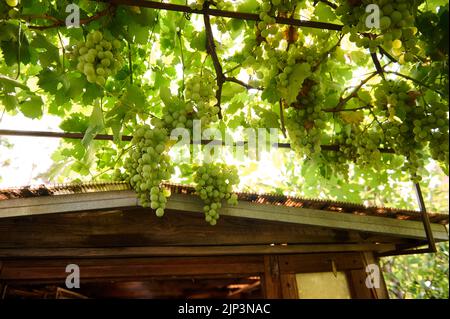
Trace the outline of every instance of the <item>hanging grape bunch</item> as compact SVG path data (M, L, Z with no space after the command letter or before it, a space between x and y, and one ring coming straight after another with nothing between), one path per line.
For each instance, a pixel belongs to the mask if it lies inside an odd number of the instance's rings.
M190 129L193 128L193 117L194 111L192 105L193 104L182 102L178 103L172 103L166 106L163 110L162 121L164 126L170 131L176 128L186 128Z
M201 75L195 75L186 81L185 96L188 103L193 103L197 112L197 119L201 120L203 126L207 126L212 122L217 122L218 118L219 108L216 106L217 100L215 96L215 92L218 88L216 81L212 72L208 70L204 69Z
M168 197L171 193L160 185L163 180L169 180L174 171L173 167L170 163L170 158L166 151L166 143L168 140L167 131L164 129L156 128L152 129L150 126L146 125L137 129L132 140L133 147L128 160L125 164L125 168L127 175L127 180L137 193L142 207L150 207L155 210L158 217L163 217Z
M424 166L424 148L428 145L433 158L443 164L448 163L448 122L445 117L448 111L448 105L435 101L432 103L426 103L425 99L419 98L422 93L412 90L406 81L382 81L375 87L376 109L385 113L388 120L384 125L384 129L389 137L388 141L390 146L399 154L404 155L407 159L404 169L409 171L416 181L420 181L420 176L418 176L418 170Z
M122 45L121 41L115 39L111 41L107 39L100 31L93 31L86 36L86 42L79 42L73 49L72 54L77 60L77 70L84 74L90 83L95 83L101 86L105 85L106 81L109 76L114 76L122 66L122 58L120 54L120 50Z
M414 60L414 56L419 50L416 44L415 34L418 32L415 26L415 16L417 11L418 1L404 0L391 1L381 0L342 0L336 11L337 14L345 25L342 32L350 34L350 40L360 47L368 48L371 52L375 52L380 45L399 58L399 62L410 62ZM380 15L379 22L379 29L376 29L366 22L371 21L370 16L373 12L370 10L366 11L367 6L374 4L378 6Z
M222 201L227 200L229 205L237 205L237 195L233 193L233 186L239 184L239 179L236 167L220 163L217 164L211 163L209 164L203 164L202 166L196 167L194 175L194 181L196 184L195 190L204 203L205 220L212 225L216 224L219 217L219 211L222 206Z

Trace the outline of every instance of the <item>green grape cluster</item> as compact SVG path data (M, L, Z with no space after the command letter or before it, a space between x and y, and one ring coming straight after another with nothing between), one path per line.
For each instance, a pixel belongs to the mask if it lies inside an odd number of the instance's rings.
M287 115L285 121L287 132L291 141L291 146L296 153L302 156L304 155L308 158L313 158L321 153L321 145L322 135L326 125L326 114L323 110L321 105L316 101L322 101L318 85L309 80L305 82L304 88L308 87L308 90L300 93L296 103L291 106L287 111Z
M382 155L379 148L382 143L382 136L379 131L363 129L359 126L353 125L350 134L343 138L339 145L344 159L355 162L357 165L365 167L373 167L377 168L381 164Z
M274 35L278 32L278 28L275 24L277 19L270 15L275 15L275 5L271 4L274 2L279 4L279 0L277 1L263 0L261 5L259 9L259 18L262 20L258 22L257 27L257 31L263 38L267 38L270 34Z
M344 24L343 33L350 33L350 40L360 47L369 48L371 52L375 52L378 46L382 46L398 57L400 62L410 62L415 60L414 55L418 53L417 41L415 35L417 32L415 25L415 17L419 1L403 0L363 0L357 1L341 0L336 12ZM379 24L379 29L372 28L368 26L366 21L368 17L373 12L366 12L367 5L377 5L380 11Z
M193 1L189 3L190 8L193 10L202 10L205 0L190 0Z
M166 151L166 144L168 140L167 130L159 128L152 129L150 126L146 125L137 128L132 140L133 148L124 166L127 174L127 180L137 193L142 207L150 207L155 210L158 217L163 217L168 195L170 197L170 192L161 186L161 181L169 179L174 172L174 169L170 162L170 159Z
M411 88L405 81L401 81L383 80L375 87L374 94L376 101L376 107L381 110L385 111L385 115L390 121L394 121L395 117L399 118L401 121L405 120L407 110L411 109L412 106L415 105L414 100L411 96Z
M195 114L193 106L191 103L187 103L183 101L174 100L168 105L163 108L163 112L161 124L166 128L169 132L176 128L184 128L193 129L193 121L195 118L194 116Z
M195 75L186 81L185 96L188 103L193 103L196 110L196 115L197 119L201 120L203 126L206 126L213 122L218 122L219 107L216 106L217 100L215 96L215 92L218 88L216 81L212 72L208 70L204 70L200 75Z
M205 216L205 220L212 225L216 224L219 217L219 211L222 206L222 201L226 199L229 205L236 205L238 198L236 194L232 193L234 186L239 184L239 177L236 167L220 163L207 163L195 168L194 179L196 191L205 204L204 208Z
M111 41L107 39L100 31L93 31L86 36L86 42L80 42L71 49L72 54L77 60L77 70L84 74L90 83L95 83L101 86L105 85L107 78L116 74L117 71L121 68L123 63L120 53L120 49L122 45L121 41L115 39Z
M384 112L387 119L383 126L387 140L387 145L393 149L397 154L405 156L407 161L402 169L409 172L415 182L417 182L421 179L419 171L424 165L425 158L424 153L425 148L431 141L433 136L440 138L438 134L432 134L438 132L439 125L445 125L445 121L438 121L437 115L446 116L446 108L440 107L437 110L426 106L418 102L417 98L421 93L413 91L409 85L404 81L388 81L384 80L375 87L375 103L376 111L380 111ZM445 153L442 154L440 158L445 158Z

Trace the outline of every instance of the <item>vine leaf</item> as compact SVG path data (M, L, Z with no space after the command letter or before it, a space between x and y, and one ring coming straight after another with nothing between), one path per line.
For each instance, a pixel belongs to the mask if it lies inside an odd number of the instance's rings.
M21 104L20 108L22 112L25 116L33 119L38 118L40 118L43 114L43 102L41 97L39 96L34 95Z
M87 149L94 138L100 131L104 128L103 113L99 104L97 102L94 106L92 113L89 120L89 126L85 133L84 138L83 136L82 142L83 146Z

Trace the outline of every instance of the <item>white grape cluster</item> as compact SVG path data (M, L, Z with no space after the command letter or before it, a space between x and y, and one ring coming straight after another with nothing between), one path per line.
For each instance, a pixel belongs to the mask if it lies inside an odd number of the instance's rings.
M323 110L321 104L316 102L322 100L318 85L311 80L307 79L304 84L304 88L309 88L305 91L300 93L296 101L287 111L286 123L285 123L292 147L295 152L302 156L304 155L308 158L312 158L321 153L321 145L322 133L326 125L326 114Z
M213 3L218 9L223 10L228 10L232 8L232 6L231 1L223 0L217 0ZM191 0L189 4L190 8L194 10L202 10L205 0Z
M236 194L232 193L233 189L233 186L239 184L239 177L236 167L220 163L208 163L195 168L194 181L196 184L195 190L205 204L204 208L205 220L212 225L216 224L219 217L219 211L222 206L222 201L226 199L229 205L236 205L238 198Z
M205 0L191 0L189 4L190 8L193 10L202 10Z
M448 109L448 105L440 102L431 103L429 111L431 115L428 118L419 120L420 122L418 126L421 127L426 124L426 129L431 133L429 137L429 146L432 157L436 160L444 164L444 165L449 163L449 132ZM416 125L417 123L413 123Z
M169 132L176 128L184 128L191 129L193 128L194 110L192 104L181 101L177 102L173 101L173 102L163 108L163 112L162 119L161 123Z
M204 69L200 75L195 75L186 81L185 96L188 103L193 103L196 110L196 118L201 120L203 126L206 126L213 122L217 122L220 109L216 106L217 100L215 96L215 92L218 88L216 81L212 72L208 70Z
M341 0L336 12L344 24L343 33L350 33L350 40L360 47L369 48L371 52L375 52L378 46L382 46L399 58L400 62L409 62L415 59L414 55L418 53L419 49L416 45L415 35L417 32L415 25L415 13L417 10L418 1L404 0L363 0L357 1ZM380 10L379 29L371 28L366 21L371 11L366 12L367 5L377 5Z
M399 81L395 82L391 80L382 80L375 88L374 95L376 99L376 107L381 110L385 111L385 116L391 121L395 121L395 117L399 117L400 119L404 119L407 109L411 108L411 103L415 106L414 99L409 95L412 93L411 89L408 84L404 81Z
M275 8L273 7L272 2L278 3L279 6L280 1L278 0L273 1L267 0L263 0L259 10L259 17L261 21L258 22L257 27L258 31L263 38L267 38L270 34L275 35L278 31L278 27L274 24L276 23L276 19L270 15L274 13Z
M381 133L375 130L365 131L358 126L354 125L349 136L345 139L343 144L340 145L340 150L348 160L355 162L359 166L373 167L377 168L381 162L382 155L379 149L381 142Z
M425 159L423 150L428 145L431 154L434 159L445 165L448 161L449 149L448 138L449 134L448 111L448 106L444 103L435 102L428 104L422 99L417 99L420 93L412 90L406 82L402 81L382 81L375 89L376 103L376 107L388 113L388 122L384 124L387 137L389 136L389 145L399 154L404 155L407 159L404 169L410 172L417 182L421 179L417 171L423 167Z
M84 74L90 83L95 83L101 86L105 85L106 81L109 76L115 75L118 70L122 67L122 59L119 52L122 45L120 41L116 39L110 41L106 39L100 31L93 31L86 36L86 42L80 42L72 49L73 56L78 59L77 70Z
M422 125L428 117L423 106L417 103L416 98L417 92L413 91L409 85L404 81L383 80L375 88L375 103L376 111L383 111L388 119L383 125L387 140L387 145L393 149L399 155L403 155L407 160L402 169L408 171L415 182L420 181L419 169L423 167L424 161L423 151L427 143L431 137L431 130L424 130Z
M161 186L161 181L169 179L174 172L174 169L170 162L170 158L167 154L166 149L166 144L168 140L167 132L165 129L157 128L152 129L149 125L144 125L137 129L132 140L133 148L128 159L125 164L125 168L127 175L127 180L137 193L142 207L150 207L155 210L158 217L163 217L167 199L170 195L169 191Z

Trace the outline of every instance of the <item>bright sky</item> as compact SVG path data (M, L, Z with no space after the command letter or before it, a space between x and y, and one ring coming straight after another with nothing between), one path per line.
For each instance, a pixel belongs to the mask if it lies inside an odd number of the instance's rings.
M51 154L55 151L59 144L60 140L51 138L21 137L2 137L0 138L13 144L13 149L7 149L4 147L0 147L0 164L6 160L10 160L10 166L0 167L0 176L3 178L0 181L0 188L15 186L21 186L40 183L44 182L36 177L46 171L52 163L51 158ZM13 116L8 116L6 113L0 123L0 129L28 130L43 131L60 131L58 125L61 120L56 117L47 115L39 120L32 120L27 118L20 114Z

